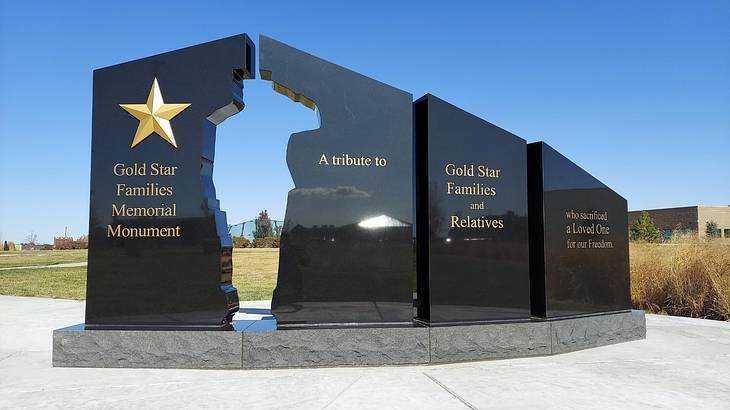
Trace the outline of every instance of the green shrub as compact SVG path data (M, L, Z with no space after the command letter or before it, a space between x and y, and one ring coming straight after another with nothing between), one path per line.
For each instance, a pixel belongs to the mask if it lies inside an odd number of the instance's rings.
M631 227L630 230L631 239L640 241L653 242L659 242L662 237L661 231L656 226L653 220L646 211L643 211L640 216Z
M234 237L236 236L232 237L234 248L247 248L252 247L252 243L247 238L243 237Z
M280 243L279 238L273 237L266 237L264 238L255 238L253 242L253 248L278 248Z
M711 220L706 223L705 230L706 237L709 239L722 237L721 236L721 234L716 222Z
M255 228L254 235L255 239L261 239L270 237L274 236L273 233L273 226L271 221L268 215L267 210L264 210L259 213L259 217L255 219Z

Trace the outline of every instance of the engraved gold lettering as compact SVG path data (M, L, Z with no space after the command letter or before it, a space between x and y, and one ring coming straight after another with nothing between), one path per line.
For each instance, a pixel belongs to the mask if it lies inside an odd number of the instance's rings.
M170 186L161 186L156 183L148 183L143 186L129 186L123 183L118 183L116 186L116 196L133 197L162 196L173 196L173 188Z
M113 203L112 206L112 217L176 217L176 204L173 203L170 207L163 204L158 207L127 207L127 205L123 203L118 206Z
M449 163L445 165L444 170L445 174L451 176L489 178L500 178L501 174L501 169L492 168L485 165L478 165L476 168L474 164L467 164L457 165L453 163Z
M120 224L116 225L107 225L107 236L110 237L132 238L159 237L181 237L181 230L180 226L170 227L126 227Z
M481 183L473 183L469 185L457 185L452 182L447 182L447 195L485 196L493 196L497 193L495 187L486 186Z
M155 176L175 176L178 166L168 166L162 165L158 163L153 163L149 166L151 170L150 175Z
M146 170L146 163L139 164L135 163L132 165L128 166L123 163L118 163L114 165L113 170L114 175L119 176L143 176L147 175Z
M504 229L504 221L501 219L493 219L485 217L477 217L475 218L470 216L462 217L454 215L450 216L451 222L451 228L469 228L492 229Z

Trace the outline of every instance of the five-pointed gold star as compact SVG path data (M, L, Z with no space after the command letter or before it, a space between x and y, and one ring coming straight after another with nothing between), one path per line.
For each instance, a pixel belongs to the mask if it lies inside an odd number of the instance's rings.
M169 121L191 105L187 103L173 104L166 104L163 99L157 79L154 78L147 100L146 104L120 104L118 105L140 121L130 148L133 148L152 134L156 133L161 137L172 145L177 148L177 144Z

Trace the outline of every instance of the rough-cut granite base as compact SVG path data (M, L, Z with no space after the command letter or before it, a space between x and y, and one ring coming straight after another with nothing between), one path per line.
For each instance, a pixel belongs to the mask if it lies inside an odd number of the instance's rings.
M242 341L240 333L220 331L137 331L115 330L73 330L67 328L53 331L53 367L118 367L141 368L187 368L210 369L241 369Z
M576 318L551 321L551 353L556 354L605 345L640 339L645 339L646 335L645 315L643 311L634 310L629 312Z
M425 327L411 327L409 328L377 328L361 329L357 328L337 329L302 329L271 332L243 333L243 368L313 367L342 366L382 365L423 364L429 363L429 329Z
M547 321L432 327L356 328L279 330L263 332L155 331L81 330L74 327L55 330L53 336L53 365L59 367L120 367L245 369L261 368L314 367L429 364L522 357L563 353L581 349L645 338L646 332L644 311L624 312Z
M430 363L441 363L521 357L550 354L550 322L527 322L523 323L491 324L477 325L430 327L431 358Z

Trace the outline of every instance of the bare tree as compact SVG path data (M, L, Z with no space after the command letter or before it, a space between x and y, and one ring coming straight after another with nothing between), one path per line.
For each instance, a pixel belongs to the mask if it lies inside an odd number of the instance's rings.
M28 243L34 245L37 243L37 236L34 231L30 231L32 232L27 236L25 240L27 244Z

